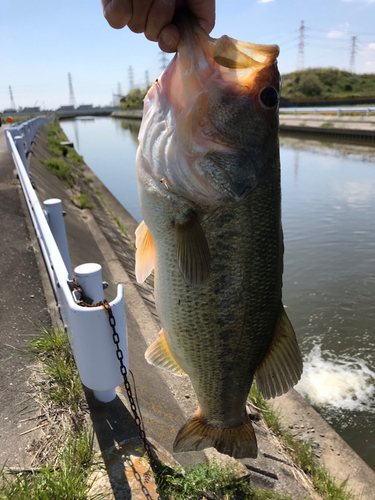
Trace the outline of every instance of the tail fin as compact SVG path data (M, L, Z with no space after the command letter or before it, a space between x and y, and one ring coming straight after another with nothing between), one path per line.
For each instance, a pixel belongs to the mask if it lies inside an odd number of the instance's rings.
M206 423L202 417L199 409L186 423L179 431L173 445L174 452L196 451L204 449L209 447L213 447L220 452L236 458L256 458L258 453L256 437L250 420L247 414L245 414L242 424L233 428L214 427Z

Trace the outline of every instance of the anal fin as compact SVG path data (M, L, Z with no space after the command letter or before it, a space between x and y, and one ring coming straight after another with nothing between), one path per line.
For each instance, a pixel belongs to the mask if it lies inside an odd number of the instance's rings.
M213 447L220 452L236 458L256 458L258 453L256 437L250 420L246 412L242 422L239 426L232 428L227 428L212 426L203 419L200 408L198 410L186 423L179 431L173 445L173 451L178 452L195 451L202 450L209 447Z
M169 346L165 337L165 332L163 328L159 333L159 337L147 350L145 354L146 361L151 364L167 370L177 375L182 376L186 374L178 364L175 360L170 350Z
M274 335L272 342L264 358L256 370L255 375L257 388L266 399L274 398L285 393L298 382L302 374L303 367L301 354L298 345L294 330L285 312L282 304Z
M136 275L137 282L140 283L144 282L154 268L155 264L155 252L154 243L151 235L147 226L143 220L135 231L136 239L136 248L137 248L135 261L136 261L135 271Z

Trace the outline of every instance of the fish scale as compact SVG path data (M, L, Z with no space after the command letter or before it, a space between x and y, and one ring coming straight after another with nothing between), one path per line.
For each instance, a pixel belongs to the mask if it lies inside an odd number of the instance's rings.
M280 282L282 242L280 238L280 195L279 180L275 179L273 183L248 193L235 204L202 214L201 224L209 243L213 263L209 280L203 287L195 288L187 286L178 270L175 234L172 227L166 232L165 227L171 226L172 215L168 198L146 192L140 192L142 206L151 206L154 210L145 210L145 221L153 237L156 252L155 279L155 303L173 356L181 368L188 373L204 414L209 421L221 419L225 427L242 420L247 397L257 365L264 355L272 339L278 315L281 296ZM227 283L224 295L216 293L222 289L223 278ZM238 370L231 376L228 372L235 362ZM217 393L227 393L226 399L217 397ZM227 412L226 408L232 406L238 410ZM209 373L204 369L206 365L211 367ZM223 301L228 301L228 307L223 307ZM227 232L231 234L231 241L226 237ZM235 384L238 377L243 384Z

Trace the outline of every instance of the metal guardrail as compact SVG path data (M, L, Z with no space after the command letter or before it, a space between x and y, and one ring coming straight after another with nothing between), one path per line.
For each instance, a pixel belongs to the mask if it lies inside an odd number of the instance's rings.
M366 116L369 116L370 112L375 112L375 107L360 107L354 106L356 107L283 107L279 108L279 113L292 113L295 115L298 113L315 113L313 114L322 113L337 113L338 116L345 112L356 113L366 113Z
M73 290L69 253L60 199L53 199L43 202L47 210L43 211L30 181L23 141L23 135L27 144L30 139L30 148L39 128L43 123L51 121L53 117L47 119L38 117L5 130L6 141L13 157L23 191L56 299L61 317L69 339L82 383L93 391L96 398L103 402L111 401L116 395L115 388L123 382L110 327L106 313L102 307L85 308L78 305L79 293ZM91 298L94 304L104 299L101 266L97 264L84 264L75 269L78 282L85 291L85 295ZM129 369L125 310L122 285L118 285L116 298L110 304L120 339L120 347L124 354L124 365Z

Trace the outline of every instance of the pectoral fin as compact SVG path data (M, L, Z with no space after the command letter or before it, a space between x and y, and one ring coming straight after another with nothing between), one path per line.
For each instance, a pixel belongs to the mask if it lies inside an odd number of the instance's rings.
M255 372L256 383L258 389L266 399L274 398L285 393L298 382L301 376L303 368L301 355L293 328L285 312L283 305L281 303L281 309L273 340L267 353Z
M184 221L175 223L177 243L177 253L179 268L187 285L196 286L204 284L208 279L210 272L210 250L203 230L194 213L190 211Z
M155 252L154 243L151 235L147 226L143 220L138 227L135 232L136 238L136 264L135 269L137 282L140 283L144 282L154 268L155 264Z
M173 356L170 350L169 346L165 337L165 332L163 328L159 333L159 337L147 350L145 354L146 360L151 364L170 371L176 375L182 376L186 374L182 368L178 365Z

